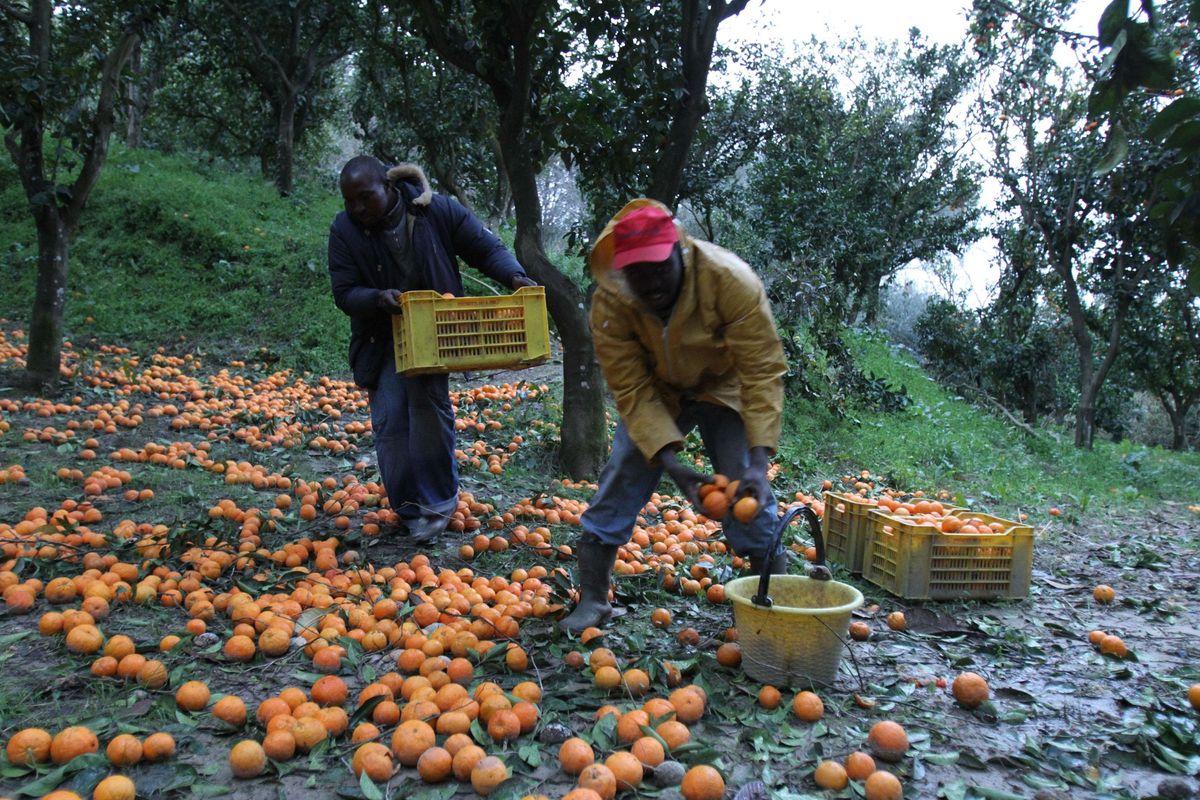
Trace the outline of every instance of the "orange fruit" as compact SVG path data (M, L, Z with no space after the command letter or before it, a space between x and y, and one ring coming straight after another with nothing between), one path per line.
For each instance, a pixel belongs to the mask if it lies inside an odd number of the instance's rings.
M514 645L510 645L505 655L505 662L508 668L512 672L523 672L527 670L529 663L528 655L520 646Z
M421 755L436 743L436 734L434 728L422 720L411 719L401 723L396 729L392 738L392 750L399 762L404 766L411 767L416 765Z
M78 756L99 751L99 741L93 732L85 726L69 726L52 737L49 750L52 761L57 764L64 764Z
M952 683L952 692L959 705L968 709L975 709L988 699L990 694L989 686L983 677L973 672L964 672L957 676Z
M903 612L896 611L888 614L886 618L886 623L890 629L898 631L904 631L908 629L906 618Z
M1101 641L1108 635L1105 631L1099 630L1091 630L1088 635L1088 639L1090 643L1097 647L1099 647Z
M178 707L191 712L200 711L207 707L211 694L209 687L204 682L192 680L184 683L176 690L175 699Z
M417 770L423 781L427 783L437 783L447 779L451 773L453 756L443 747L431 747L420 756L417 763Z
M684 724L691 725L698 721L704 714L706 703L703 693L696 686L687 686L674 690L669 697L669 701L676 710L678 720Z
M255 777L261 774L265 768L267 756L262 745L253 740L242 740L234 745L229 754L229 760L231 771L236 778L248 778Z
M640 763L650 767L656 767L664 761L666 756L664 746L656 737L644 736L635 741L630 747L630 753L636 757Z
M640 697L648 691L650 686L650 680L648 674L641 669L632 668L625 671L621 676L621 683L627 693L633 697Z
M863 781L876 770L875 760L869 755L860 751L855 751L847 756L844 765L847 775L851 779L857 781Z
M285 701L277 697L271 697L263 700L259 705L256 711L256 718L261 725L266 726L274 716L282 715L290 715L291 709Z
M456 779L461 782L469 781L474 767L488 754L480 747L473 744L468 744L463 746L453 755L452 770Z
M125 656L135 652L136 650L136 645L130 637L123 635L115 635L106 642L103 649L104 655L113 657L119 660Z
M686 744L690 741L690 731L686 725L674 720L670 720L659 724L655 730L657 734L661 737L671 751L676 750Z
M130 734L119 734L111 740L106 748L106 755L111 764L117 767L131 766L140 762L143 756L143 744L137 737Z
M617 751L608 757L604 762L615 778L617 790L632 790L640 784L644 776L644 768L642 763L632 752Z
M1124 658L1128 653L1128 648L1120 637L1113 635L1107 635L1100 641L1099 648L1101 653L1114 656L1118 658Z
M29 765L49 760L51 751L52 736L48 731L38 728L25 728L15 733L9 740L6 746L6 752L9 762L15 765Z
M648 726L650 722L649 713L642 709L635 709L621 715L617 722L616 732L618 741L624 744L631 743L643 735L642 726Z
M729 501L723 492L717 491L710 491L703 498L701 503L704 514L711 519L719 521L724 518L729 509Z
M740 645L735 642L728 642L721 645L717 650L716 657L719 664L726 667L733 668L739 666L742 660L742 653Z
M136 788L134 782L128 777L121 775L114 775L105 778L98 783L93 790L93 800L135 800L136 794Z
M578 787L595 791L604 800L612 800L617 790L617 783L615 775L610 768L603 764L592 763L582 770L578 778Z
M247 713L246 707L241 698L235 695L226 695L216 702L210 711L213 716L232 728L240 728L245 724Z
M615 655L610 649L601 647L593 650L588 659L588 665L594 672L603 666L617 667L617 661Z
M824 708L823 701L814 693L810 691L802 691L796 694L792 703L793 714L802 721L811 722L819 721L824 716Z
M304 717L298 719L291 730L297 749L301 752L307 752L328 737L328 731L317 717Z
M1189 687L1187 695L1189 702L1195 710L1200 710L1200 684L1194 684Z
M360 762L360 774L365 773L373 782L385 782L390 779L394 771L392 755L384 746L377 750L373 749L363 755Z
M504 762L495 756L486 756L476 763L470 774L471 785L480 796L487 796L509 777L508 771Z
M651 615L651 621L654 627L662 629L666 629L670 625L672 618L671 612L663 608L656 608Z
M867 623L860 621L853 621L849 627L849 633L852 639L856 641L865 641L869 639L871 634L871 628Z
M175 739L167 732L156 732L148 736L143 743L143 757L146 761L153 762L165 760L173 756L176 748Z
M141 669L146 665L147 659L143 655L136 653L130 653L120 658L118 662L117 675L125 680L136 679Z
M567 774L577 776L588 766L595 762L595 756L591 745L581 738L573 737L563 742L559 749L558 758L560 765Z
M778 689L770 685L764 685L760 690L757 700L760 706L766 709L771 710L778 708L781 703L782 697Z
M691 768L686 772L680 785L680 791L685 800L722 800L725 792L725 782L720 773L714 768L708 765L699 765Z
M498 743L502 743L514 740L519 737L521 730L521 721L512 710L500 709L491 714L487 724L487 731L492 740Z
M745 496L736 502L733 507L733 517L744 524L751 522L758 513L760 505L758 500L750 496Z
M67 649L74 653L88 655L93 654L98 651L103 643L103 634L93 625L84 623L72 628L66 635L65 642Z
M296 753L296 742L295 738L290 730L275 730L267 733L262 742L263 749L267 756L276 761L285 761L291 759Z
M373 753L385 755L390 763L391 757L391 752L383 744L376 742L367 742L356 748L353 755L351 764L352 770L356 776L360 776L364 770L364 760L368 755ZM371 780L378 780L373 775Z
M835 761L823 761L818 765L813 774L814 781L819 788L835 790L845 789L848 784L849 780L845 767Z
M621 681L621 674L615 667L606 665L598 668L594 674L593 680L596 687L605 691L610 691L620 685Z
M904 757L908 748L908 740L907 735L903 727L894 721L885 720L877 723L871 728L868 737L868 743L876 757L887 762L898 762Z
M1110 586L1102 584L1096 586L1093 590L1093 597L1096 602L1103 604L1109 604L1113 602L1115 598L1115 590Z
M903 794L903 788L898 778L891 773L884 771L876 771L867 778L864 786L866 800L902 800Z

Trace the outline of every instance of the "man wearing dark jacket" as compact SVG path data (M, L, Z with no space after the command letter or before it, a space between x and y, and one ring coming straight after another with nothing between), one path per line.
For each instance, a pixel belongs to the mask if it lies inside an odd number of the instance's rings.
M400 312L400 293L421 288L462 296L463 288L456 257L506 287L535 286L509 251L473 214L451 197L432 193L422 169L407 163L389 169L371 156L352 158L341 171L340 188L346 206L330 226L329 267L335 304L352 319L349 358L355 383L369 392L370 411L381 478L391 506L417 544L436 540L458 504L458 487L454 419L447 375L401 376L395 371L391 315Z

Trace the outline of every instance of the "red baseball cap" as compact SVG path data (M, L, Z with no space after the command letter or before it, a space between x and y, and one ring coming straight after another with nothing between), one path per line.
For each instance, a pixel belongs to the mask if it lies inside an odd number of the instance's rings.
M612 264L613 269L621 269L632 264L644 262L661 262L668 258L679 238L673 218L669 213L656 206L645 206L632 211L620 219L615 225L612 232L614 253Z

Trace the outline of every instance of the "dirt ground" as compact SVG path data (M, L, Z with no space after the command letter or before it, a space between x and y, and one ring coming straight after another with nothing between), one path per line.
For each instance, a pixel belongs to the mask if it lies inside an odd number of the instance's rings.
M1200 681L1200 517L1184 503L1160 502L1150 510L1098 510L1049 519L1038 531L1030 595L1025 601L906 603L835 566L835 578L859 587L867 602L855 615L873 628L870 641L852 643L834 688L819 688L826 716L815 724L799 722L787 706L767 712L755 702L760 686L741 670L718 666L713 654L733 621L730 606L666 591L653 573L618 579L616 600L628 613L588 647L558 634L551 619L526 618L518 639L532 660L528 674L509 674L500 658L484 657L474 676L510 688L520 680L536 680L543 689L538 729L501 748L476 731L486 750L502 755L513 775L492 797L563 796L574 784L555 760L562 726L590 740L601 756L618 748L610 722L595 722L595 711L610 702L624 711L642 702L594 688L591 670L566 667L565 654L602 645L652 677L651 694L667 695L665 660L708 693L707 712L675 757L686 764L713 763L726 776L726 797L863 797L859 782L840 792L818 790L810 778L817 762L866 748L867 729L883 718L902 723L911 741L907 757L889 768L901 778L907 798L1136 798L1193 796L1200 767L1200 715L1188 705L1187 686ZM0 393L0 470L20 464L25 477L0 483L1 545L32 508L91 501L104 515L91 529L110 532L121 519L213 532L222 528L206 514L222 497L268 509L279 490L232 484L191 462L181 468L112 461L117 449L209 440L214 461L248 462L297 479L374 479L369 432L346 431L366 418L362 406L331 417L319 392L288 401L274 420L246 412L210 427L171 427L175 417L150 411L200 398L279 396L284 385L333 386L317 377L288 376L270 385L266 365L170 361L117 352L88 352L53 408L13 390ZM245 664L226 661L220 643L203 646L191 640L161 657L172 674L169 687L155 691L88 673L92 658L68 654L59 637L40 637L36 620L50 606L40 597L32 615L0 614L0 740L27 726L87 725L100 735L101 753L31 770L0 761L0 796L38 797L60 786L86 795L109 770L102 747L115 733L171 732L178 745L175 759L126 769L144 798L449 798L478 796L457 781L428 787L412 769L399 768L388 783L361 785L348 767L353 748L343 737L246 781L232 778L226 756L235 740L262 732L227 733L207 713L187 714L175 708L171 686L198 677L217 694L236 693L251 707L288 686L307 688L317 676L302 650ZM538 493L586 502L590 488L564 488L550 469L556 444L550 390L493 402L460 403L460 417L501 421L500 429L460 433L460 447L482 440L482 452L508 454L501 475L463 463L463 489L500 512ZM458 551L471 532L449 534L427 553L435 567L468 568L488 577L538 565L572 565L520 546L465 561ZM180 632L188 615L180 608L115 602L102 630L129 635L148 654L165 634ZM123 399L141 404L142 423L107 434L77 429L72 438L25 442L25 433L97 418L87 407ZM348 532L365 563L382 566L410 560L416 553L402 537L355 537L363 519L355 517ZM352 647L341 672L352 692L396 666L394 650L370 653ZM59 468L79 468L85 475L105 464L131 472L131 483L97 497L84 496L79 480L58 478ZM972 712L959 707L945 686L961 671L976 671L989 681L992 699ZM254 425L264 432L287 421L302 426L303 446L252 449L238 432ZM12 567L21 580L79 574L81 567L61 560L21 557ZM302 536L329 535L331 515L304 522L291 511L283 517L272 548ZM459 388L526 380L530 389L551 381L559 369L552 363L539 372L473 376ZM1086 639L1095 628L1121 636L1131 651L1125 660L1102 655ZM0 340L0 371L15 368L20 342L9 328ZM627 796L679 798L679 789L646 782ZM651 627L650 611L661 606L674 614L668 633ZM578 528L563 522L550 527L555 545L572 542ZM909 631L890 631L883 618L896 609L906 611ZM247 583L245 575L226 573L212 583L216 592ZM1114 587L1116 602L1102 606L1091 597L1097 583ZM342 453L309 446L318 434L341 441ZM699 645L682 645L673 634L689 626L700 632ZM129 488L154 490L153 500L126 501L121 492ZM87 383L88 375L130 379L109 389ZM783 492L816 491L779 475L775 483ZM246 377L241 389L216 379L222 369ZM223 639L232 624L219 615L208 627ZM730 558L719 556L715 575L724 576ZM80 446L90 434L99 446Z

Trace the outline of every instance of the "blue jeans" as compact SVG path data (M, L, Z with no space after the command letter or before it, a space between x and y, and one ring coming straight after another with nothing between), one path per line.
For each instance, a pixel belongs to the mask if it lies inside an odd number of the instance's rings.
M377 387L369 393L370 413L381 480L391 506L403 522L412 522L421 517L441 516L448 519L455 510L458 502L458 470L454 453L456 442L453 410L449 396L449 375L437 375L405 377L395 371L393 356L389 355L382 370Z
M598 491L580 520L584 531L608 545L623 545L629 541L638 515L660 482L664 469L648 462L629 436L624 423L620 422L616 429L610 459L601 473ZM741 476L750 461L743 420L738 413L726 407L708 403L691 402L684 405L676 424L685 435L697 426L714 471L735 479ZM777 525L777 506L774 496L769 496L762 502L759 513L748 523L740 523L729 513L721 523L725 537L736 554L757 558L769 557L783 551L781 546L773 553L767 553Z

